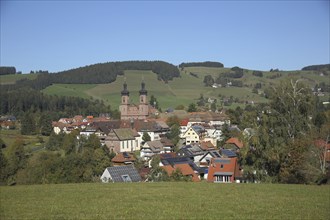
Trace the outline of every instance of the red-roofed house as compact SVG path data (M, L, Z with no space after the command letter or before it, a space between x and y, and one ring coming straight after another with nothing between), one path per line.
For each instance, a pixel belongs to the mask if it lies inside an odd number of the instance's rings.
M244 146L242 142L237 138L231 137L233 138L229 138L225 143L225 148L230 148L234 150L239 150Z
M232 183L236 180L240 180L242 176L241 172L237 163L237 158L212 158L211 161L208 172L207 180L208 182L223 183Z
M118 166L127 165L134 163L136 159L135 158L133 153L125 152L121 152L123 153L119 153L111 160L114 166Z
M182 121L181 119L180 126L180 133L181 131L180 135L180 138L183 138L183 134L188 130L188 125L189 119L183 119Z
M170 177L174 171L178 169L179 170L181 171L182 175L191 177L193 182L198 182L201 180L198 177L198 176L194 171L189 164L185 163L186 164L175 164L173 168L171 165L167 165L162 167L167 173Z

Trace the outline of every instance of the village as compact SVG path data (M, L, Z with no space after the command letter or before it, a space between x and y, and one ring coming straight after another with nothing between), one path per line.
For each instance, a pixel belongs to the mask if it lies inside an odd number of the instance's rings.
M228 115L224 112L193 112L189 114L187 118L180 119L180 128L179 141L176 146L165 136L170 130L170 126L166 123L166 119L154 117L156 110L149 105L147 101L147 91L143 81L139 93L141 102L137 105L130 103L129 98L129 93L126 82L121 93L122 102L120 106L121 120L113 120L105 115L98 117L86 116L78 115L72 118L62 118L57 121L52 123L53 131L57 134L62 132L67 134L74 130L79 130L79 135L87 137L94 133L99 139L102 145L106 147L117 155L112 160L113 166L106 167L100 179L103 183L112 182L129 182L150 181L149 176L151 168L152 160L158 156L159 162L158 166L164 170L170 176L177 171L195 183L204 180L208 182L225 183L239 183L243 181L243 170L238 161L237 155L244 146L238 137L231 137L227 140L223 140L223 127L225 126L230 130L234 130L245 135L251 135L251 130L247 129L241 132L237 126L231 124ZM134 165L137 159L136 152L138 152L138 156L144 163L144 167L138 171ZM222 146L217 146L220 141L224 143Z

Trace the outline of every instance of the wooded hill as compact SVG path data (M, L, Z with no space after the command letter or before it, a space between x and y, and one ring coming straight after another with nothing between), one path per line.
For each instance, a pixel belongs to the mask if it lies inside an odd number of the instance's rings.
M1 107L0 114L19 114L30 109L34 111L55 111L68 116L75 113L88 113L97 114L110 109L112 111L117 109L120 101L120 93L123 82L127 81L131 95L131 100L138 100L137 92L140 88L140 84L143 76L146 83L149 94L156 96L159 106L164 110L169 107L174 108L180 106L186 107L191 103L195 103L202 109L210 109L209 98L216 101L216 108L234 108L251 103L258 103L267 102L269 87L287 78L302 78L310 87L323 92L322 100L327 101L329 84L328 79L330 74L329 65L317 65L305 67L301 70L293 71L281 71L277 69L266 71L249 70L238 67L224 68L222 63L212 62L182 63L179 68L171 64L160 61L128 61L124 62L111 62L91 65L70 70L54 73L22 74L0 76ZM85 99L82 106L78 104L69 105L75 103L82 103L81 98ZM72 97L66 100L59 97ZM87 108L83 106L91 106Z

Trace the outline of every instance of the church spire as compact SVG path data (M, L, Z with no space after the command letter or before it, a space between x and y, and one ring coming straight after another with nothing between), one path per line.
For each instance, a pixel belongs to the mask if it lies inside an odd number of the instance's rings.
M126 79L123 85L123 90L121 91L121 95L124 96L124 95L129 96L129 91L127 90L127 86Z
M141 85L141 90L139 91L140 95L147 95L147 90L145 88L145 84L143 79Z

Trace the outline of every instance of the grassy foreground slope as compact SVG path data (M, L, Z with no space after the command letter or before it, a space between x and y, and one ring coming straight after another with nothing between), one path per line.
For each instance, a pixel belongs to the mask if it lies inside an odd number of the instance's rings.
M330 186L283 185L261 184L228 184L192 183L142 183L120 184L102 184L98 183L82 184L38 185L6 187L0 187L0 219L124 219L314 219L327 219L330 215Z

